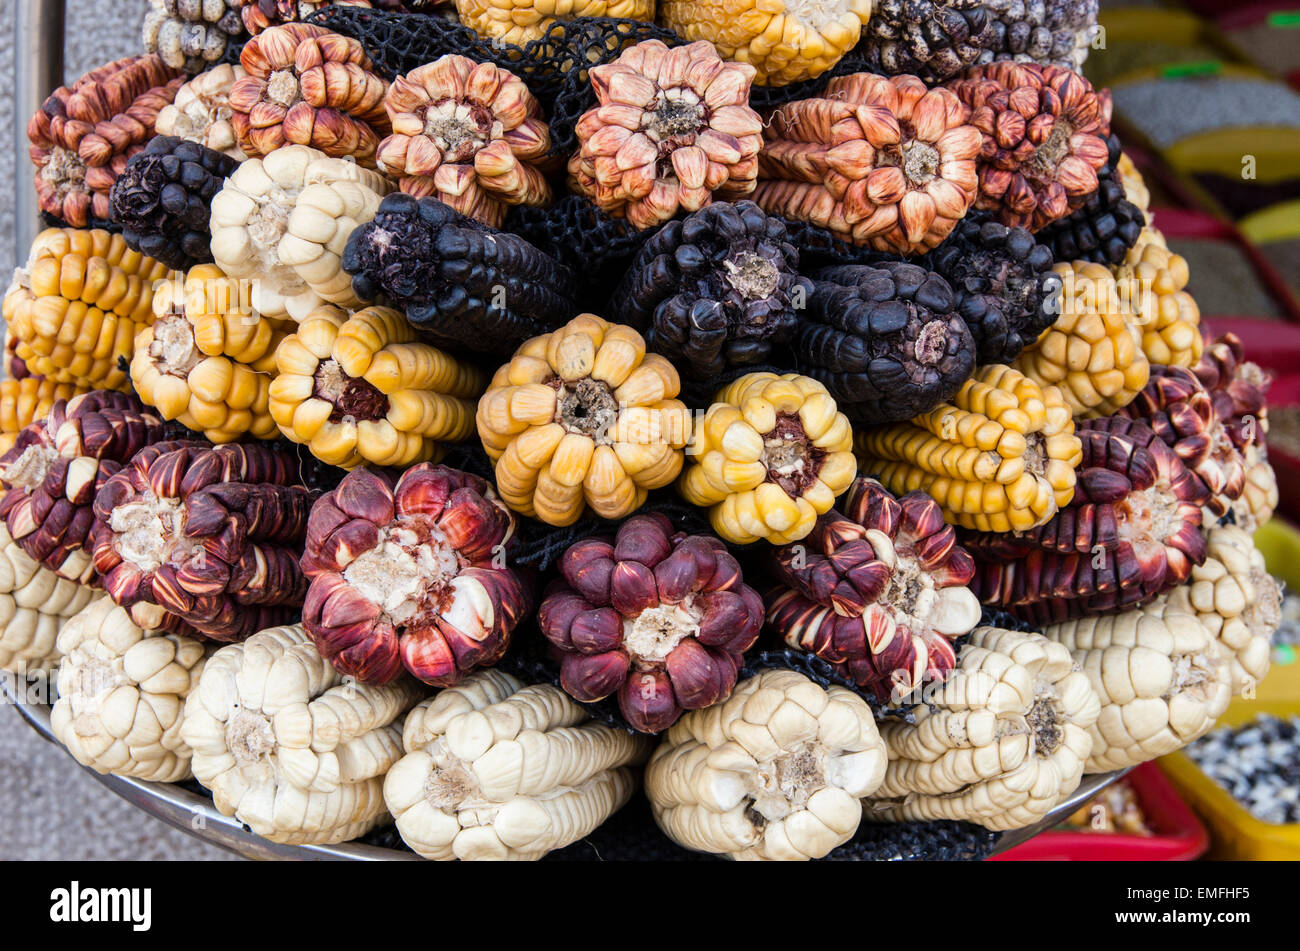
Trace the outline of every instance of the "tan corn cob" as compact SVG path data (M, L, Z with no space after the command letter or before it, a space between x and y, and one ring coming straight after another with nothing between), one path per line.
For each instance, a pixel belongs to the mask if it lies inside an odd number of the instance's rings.
M284 435L294 442L305 444L319 460L348 469L365 463L401 467L441 458L441 443L462 441L474 433L474 399L483 391L484 377L478 369L461 363L431 345L419 342L416 332L399 311L383 307L369 307L352 314L327 304L312 312L293 333L282 340L274 353L278 372L269 389L269 412Z
M709 708L687 712L664 736L646 769L646 790L658 825L670 838L686 848L747 860L804 860L822 857L852 837L863 817L860 799L877 789L886 770L885 750L869 707L859 695L838 685L823 688L795 670L765 670L738 685L729 699Z
M535 860L588 834L627 802L636 786L636 767L648 756L653 740L594 722L587 712L550 684L526 686L506 673L488 669L418 705L407 716L403 730L404 756L393 765L384 782L385 801L405 842L425 858L440 860Z
M951 401L906 423L869 429L859 434L855 445L863 473L877 476L895 495L919 489L936 498L950 523L986 532L1024 531L1044 523L1073 498L1077 468L1083 456L1069 408L1056 386L1041 386L1011 367L992 365L980 368Z
M1276 474L1268 460L1266 447L1254 444L1244 447L1243 458L1246 468L1246 481L1241 497L1228 506L1233 518L1233 523L1252 533L1271 519L1279 503L1279 489Z
M1172 610L1181 610L1196 616L1231 656L1230 665L1233 694L1248 696L1269 671L1272 639L1281 620L1281 588L1266 568L1263 554L1255 547L1251 535L1235 525L1211 527L1206 534L1208 549L1206 562L1193 568L1188 582L1173 589L1156 600L1152 609L1158 613L1166 606Z
M520 347L510 362L497 371L477 407L477 431L488 455L494 462L498 493L510 508L553 525L571 525L589 507L603 518L623 518L644 504L648 490L669 484L680 472L692 425L686 405L676 399L681 385L676 369L659 354L647 354L643 337L632 328L610 323L592 314L582 314L554 332L533 338Z
M216 443L228 442L248 434L260 439L272 439L280 433L268 409L269 385L276 375L275 350L287 332L253 310L239 282L225 276L215 265L200 265L187 272L183 286L179 281L162 283L154 297L155 322L137 335L130 376L141 401L158 409L163 418L176 421Z
M64 623L98 596L98 592L84 585L62 578L27 555L12 538L6 526L0 521L0 670L24 675L52 670L60 658L56 639Z
M1149 380L1150 363L1141 345L1140 321L1108 267L1084 261L1055 265L1063 285L1059 317L1032 346L1023 351L1012 365L1039 384L1057 386L1076 417L1086 418L1111 415L1131 402Z
M725 59L749 63L757 69L759 85L779 86L817 77L833 66L857 44L863 27L871 17L873 0L820 0L812 4L781 0L760 3L731 0L659 0L659 21L690 41L706 40L714 44Z
M836 497L846 491L857 474L850 423L822 384L806 376L761 372L744 375L719 392L696 431L690 464L679 482L679 492L692 504L709 507L712 528L726 540L742 545L762 538L778 545L796 541L811 533L818 516L830 510Z
M1036 822L1078 787L1092 743L1089 732L1099 716L1099 699L1085 675L1075 670L1068 651L1039 635L990 627L977 628L960 652L957 669L934 693L911 710L914 723L895 719L882 722L880 730L889 752L889 765L879 790L863 804L868 819L913 820L949 819L973 822L994 830L1016 829Z
M1085 771L1101 772L1128 767L1173 752L1205 734L1224 711L1232 695L1228 655L1196 617L1163 604L1113 615L1093 617L1046 626L1043 635L1067 648L1101 699L1101 712L1091 730L1093 743Z
M88 389L128 390L128 375L118 362L132 358L135 334L153 321L152 298L154 283L169 274L165 266L128 248L122 237L102 230L51 229L42 232L34 241L26 267L18 270L3 302L3 317L15 342L15 353L34 375Z
M101 596L65 624L56 641L62 658L58 674L58 699L51 711L51 731L79 763L101 773L160 782L173 782L190 778L190 751L180 736L184 702L201 674L206 652L203 642L188 636L145 631L135 625L126 609Z
M1131 248L1123 265L1112 269L1123 296L1130 302L1141 338L1142 349L1151 363L1194 367L1201 358L1204 344L1200 328L1200 312L1195 300L1185 289L1189 280L1189 269L1185 259L1169 249L1162 234L1153 227L1146 227L1135 245Z

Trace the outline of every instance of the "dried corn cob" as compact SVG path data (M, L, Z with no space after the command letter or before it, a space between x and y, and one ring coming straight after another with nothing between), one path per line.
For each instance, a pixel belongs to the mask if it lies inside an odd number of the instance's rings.
M1241 527L1251 534L1271 519L1279 504L1279 488L1276 475L1268 460L1266 446L1249 445L1242 454L1245 467L1245 483L1241 497L1230 504L1226 516L1230 516L1232 523Z
M235 134L230 122L229 94L234 82L246 75L242 67L228 64L221 64L202 73L180 87L173 101L159 112L155 125L158 135L175 136L223 153L242 163L247 157L237 144Z
M1082 452L1078 470L1079 486L1072 501L1046 524L1012 536L984 535L965 539L979 565L973 586L982 600L1039 621L1055 621L1084 614L1106 613L1149 601L1162 591L1186 580L1194 566L1205 561L1205 541L1201 531L1201 507L1208 496L1203 486L1149 428L1118 416L1079 423Z
M367 683L389 683L405 671L424 682L444 686L456 683L476 667L490 666L502 657L518 621L530 614L535 601L530 578L506 564L517 522L484 479L446 467L420 464L406 470L394 486L386 477L362 468L352 471L312 508L301 567L311 581L303 612L304 626L323 655L341 673Z
M1109 158L1110 104L1109 92L1098 93L1082 75L1062 67L1003 61L974 67L947 85L970 108L969 121L984 135L979 166L979 193L975 207L996 213L1004 224L1038 229L1078 208L1098 187L1097 173L1105 167Z
M524 685L505 673L488 669L418 705L407 717L402 732L406 755L395 763L384 780L384 796L404 841L425 858L440 860L537 859L586 835L621 807L636 789L637 766L649 755L651 740L593 722L585 711L552 685Z
M511 361L497 371L477 407L478 434L495 467L497 487L507 506L553 525L572 525L588 506L602 518L621 519L645 503L647 490L665 486L679 475L692 426L687 407L675 398L681 389L677 370L662 356L646 353L644 339L633 328L609 323L593 314L582 314L552 333L533 338L520 347Z
M51 671L58 665L60 657L56 642L57 636L64 623L93 600L99 594L89 587L60 577L31 558L13 541L4 525L0 523L0 670L23 675Z
M211 248L214 261L229 276L252 281L252 305L267 317L302 319L324 300L344 306L359 305L340 260L348 237L357 226L373 218L383 197L393 186L380 174L305 146L288 146L242 163L212 201Z
M814 272L814 291L808 296L806 317L797 328L792 349L797 368L825 385L852 422L869 424L901 422L952 398L974 369L976 346L969 328L957 312L957 302L951 286L939 275L909 263L884 261L877 265L841 265Z
M191 749L194 777L213 792L213 805L271 841L296 844L335 843L357 838L388 818L383 798L383 777L401 757L400 719L422 696L417 686L409 679L383 686L345 682L317 652L300 625L264 629L241 643L220 648L208 659L198 683L186 701L180 736Z
M1207 556L1204 564L1194 567L1187 583L1174 588L1150 606L1157 613L1163 605L1195 616L1229 653L1233 694L1249 694L1269 671L1272 639L1281 619L1281 588L1266 568L1263 555L1254 545L1251 535L1236 526L1211 527L1206 534Z
M649 22L655 19L655 0L529 0L525 3L513 3L506 0L456 0L455 5L461 22L483 36L518 46L541 39L555 22L581 17L600 17L623 18Z
M477 63L464 55L448 54L395 79L383 100L394 132L378 144L377 166L397 179L402 192L419 197L436 197L466 216L500 228L509 205L550 205L554 195L544 173L551 140L540 104L518 76L491 63Z
M1208 496L1205 503L1214 515L1223 516L1231 502L1241 497L1245 488L1246 472L1244 456L1232 434L1214 407L1214 398L1191 370L1180 366L1154 366L1148 384L1122 412L1123 416L1149 426L1205 486ZM1260 434L1260 422L1248 425L1256 434ZM1238 438L1245 437L1245 424L1242 420Z
M679 491L692 504L710 507L710 520L716 534L738 545L765 539L775 545L801 540L813 530L817 517L829 511L838 495L847 490L856 475L850 423L822 384L806 376L760 372L744 375L720 391L695 432L692 460L679 482Z
M1135 314L1110 271L1103 265L1086 262L1059 263L1054 270L1062 282L1059 317L1012 365L1039 384L1057 386L1076 418L1111 415L1130 403L1147 382L1151 368L1141 343L1140 325L1143 320Z
M590 197L600 209L616 217L625 217L638 229L652 228L672 218L680 210L697 211L714 199L735 200L753 193L761 143L762 119L747 103L754 70L745 64L723 62L710 44L699 42L670 50L659 40L646 40L625 50L616 61L591 68L589 77L599 104L582 115L575 128L580 147L568 163L571 189Z
M299 483L299 461L293 452L252 445L226 445L214 448L199 442L159 442L140 450L124 468L109 478L95 496L92 536L95 565L112 600L128 609L138 626L224 641L242 640L265 626L300 614L307 586L298 563L314 493Z
M66 579L98 586L90 551L94 495L106 480L142 448L167 437L167 429L160 418L146 412L136 397L114 391L99 390L56 402L48 415L26 427L11 450L0 456L0 477L6 490L0 500L0 511L12 536L28 555Z
M899 494L921 489L936 499L952 524L987 532L1023 531L1044 523L1073 498L1076 468L1082 456L1070 411L1057 387L1043 387L1008 366L992 365L979 368L952 400L907 422L860 432L856 445L863 472L875 475L892 491Z
M1078 787L1093 743L1090 735L1099 714L1099 698L1085 675L1074 669L1068 650L1040 635L980 626L961 649L954 674L922 703L911 709L912 722L892 719L881 724L880 731L890 756L883 784L863 803L867 819L912 820L950 819L973 822L994 830L1016 829L1036 822Z
M40 209L76 227L86 227L92 220L105 221L109 216L109 190L129 160L154 134L155 121L160 111L171 102L185 79L155 55L129 57L95 68L71 85L55 89L28 122L26 132L31 144L29 155L36 168L35 188Z
M909 255L932 251L946 238L970 208L978 190L976 164L981 139L979 131L967 122L967 109L948 89L929 89L916 76L884 77L860 73L830 80L823 98L793 101L775 110L764 131L764 145L759 161L761 181L753 196L765 210L825 227L846 241L885 252Z
M162 283L154 295L154 324L139 331L131 364L131 379L143 403L157 408L163 419L176 420L215 443L229 442L247 434L260 439L274 438L279 432L268 406L269 387L276 374L275 351L286 332L252 309L242 284L224 275L214 264L192 267L183 280Z
M565 581L554 583L539 610L538 623L550 643L552 655L561 661L561 686L571 697L588 702L616 694L620 711L631 728L648 734L664 731L687 710L701 709L724 700L731 693L745 651L759 638L764 606L759 593L744 584L739 565L716 537L676 532L670 520L661 514L637 515L622 523L616 537L587 538L569 547L559 561Z
M3 302L3 316L15 343L15 353L35 375L81 387L126 390L129 382L124 363L132 357L134 338L140 329L152 323L153 284L169 273L164 265L129 249L122 237L100 230L48 229L35 238L26 267L18 270Z
M813 6L788 0L739 7L724 0L659 0L659 21L690 41L705 40L715 45L725 59L754 65L759 85L781 86L819 76L834 65L855 46L872 13L873 0L821 0Z
M1204 345L1200 329L1200 312L1194 299L1185 291L1189 278L1187 260L1169 249L1162 234L1152 227L1146 227L1122 264L1112 270L1122 295L1129 301L1139 327L1142 349L1152 364L1192 367L1200 360Z
M658 826L681 846L743 860L805 860L822 857L852 837L863 817L860 799L877 789L886 768L885 753L870 708L862 698L841 686L824 688L793 670L765 670L741 683L726 703L686 714L663 738L646 769L646 789Z
M484 374L423 342L397 310L372 306L351 315L327 305L314 311L278 347L274 355L279 374L269 387L269 412L282 431L291 441L306 444L314 456L331 465L353 468L367 462L382 466L407 466L441 457L441 443L462 441L474 433L474 399L483 391Z
M1068 649L1101 700L1100 714L1091 728L1092 746L1085 768L1089 772L1101 772L1128 767L1173 752L1207 732L1226 708L1231 696L1231 677L1225 652L1196 617L1165 606L1155 609L1137 609L1114 615L1087 618L1048 626L1043 635Z
M767 625L790 646L817 653L883 702L900 703L926 684L944 681L956 664L951 640L969 632L980 620L980 603L968 586L976 568L968 552L956 544L954 528L945 524L937 502L918 491L896 499L875 479L858 478L842 503L843 516L834 511L822 516L805 542L776 549L772 558L778 583L767 595Z
M375 71L360 42L313 25L294 22L265 30L245 43L239 59L246 75L233 83L228 98L232 126L241 149L249 156L264 156L288 144L311 146L335 157L349 157L372 169L377 143L391 128L383 102L388 85Z
M384 197L373 220L355 229L348 239L341 264L352 277L352 290L365 302L382 298L403 310L408 320L431 335L431 342L465 350L508 355L528 339L557 326L575 311L576 277L569 268L515 234L495 230L463 216L439 200L394 193Z
M30 425L43 421L58 401L70 399L85 391L69 383L57 383L41 377L27 377L20 380L6 379L0 382L0 453L6 453L14 446L22 431Z
M101 773L160 782L173 782L190 778L190 750L180 736L184 703L202 672L207 647L200 641L183 635L144 631L132 621L127 611L102 596L70 619L59 633L57 645L63 657L58 670L58 699L50 713L51 731L79 763Z

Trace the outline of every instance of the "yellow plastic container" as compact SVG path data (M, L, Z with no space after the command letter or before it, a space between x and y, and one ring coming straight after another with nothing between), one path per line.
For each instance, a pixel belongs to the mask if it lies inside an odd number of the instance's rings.
M1261 822L1238 803L1228 791L1211 779L1183 752L1176 752L1158 760L1158 764L1186 801L1203 820L1211 833L1211 846L1207 858L1231 860L1300 860L1300 824L1278 825ZM1300 713L1300 663L1275 664L1257 688L1253 698L1245 697L1234 699L1216 727L1236 727L1266 714L1285 717ZM1270 572L1284 581L1288 587L1300 588L1300 532L1277 517L1257 530L1255 544L1264 553Z
M1294 239L1300 237L1300 199L1295 199L1267 207L1238 221L1238 227L1249 240L1257 244L1263 244Z

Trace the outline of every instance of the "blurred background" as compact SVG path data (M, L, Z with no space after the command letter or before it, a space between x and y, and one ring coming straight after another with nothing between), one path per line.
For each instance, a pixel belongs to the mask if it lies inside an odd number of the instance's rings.
M1187 263L1189 286L1209 337L1231 330L1243 338L1249 356L1273 372L1267 444L1280 487L1280 514L1256 536L1272 573L1300 591L1300 538L1289 522L1300 522L1300 151L1300 7L1295 0L1260 3L1205 0L1125 2L1101 0L1101 27L1084 71L1095 85L1113 89L1115 129L1149 189L1155 225ZM1288 595L1271 672L1254 699L1235 701L1225 723L1255 725L1234 745L1208 738L1192 757L1176 753L1174 762L1145 765L1076 815L1072 830L1045 834L1005 858L1193 858L1208 853L1245 858L1300 856L1300 830L1259 805L1253 818L1238 802L1259 799L1256 780L1223 780L1238 801L1206 779L1206 770L1230 774L1232 757L1262 758L1273 777L1262 781L1296 793L1297 740L1260 714L1294 715L1300 708L1300 667L1295 662L1300 598ZM0 859L216 859L230 856L157 822L103 790L66 755L25 728L11 709L0 714ZM71 81L98 64L139 51L145 0L67 0L65 78ZM16 264L12 187L0 188L0 264L7 270ZM2 180L24 184L31 175L27 157L0 148ZM14 1L0 0L0 36L13 36ZM14 44L0 42L0 76L14 75ZM0 122L13 142L13 102L0 95Z

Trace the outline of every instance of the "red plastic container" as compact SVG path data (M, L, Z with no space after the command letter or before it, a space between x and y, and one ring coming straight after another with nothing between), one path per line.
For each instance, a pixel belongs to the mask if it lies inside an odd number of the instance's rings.
M1201 856L1209 847L1209 837L1205 828L1153 762L1147 762L1137 767L1122 780L1130 783L1149 826L1155 834L1149 837L1096 832L1054 831L1044 832L1006 852L991 857L988 861L1191 861Z

